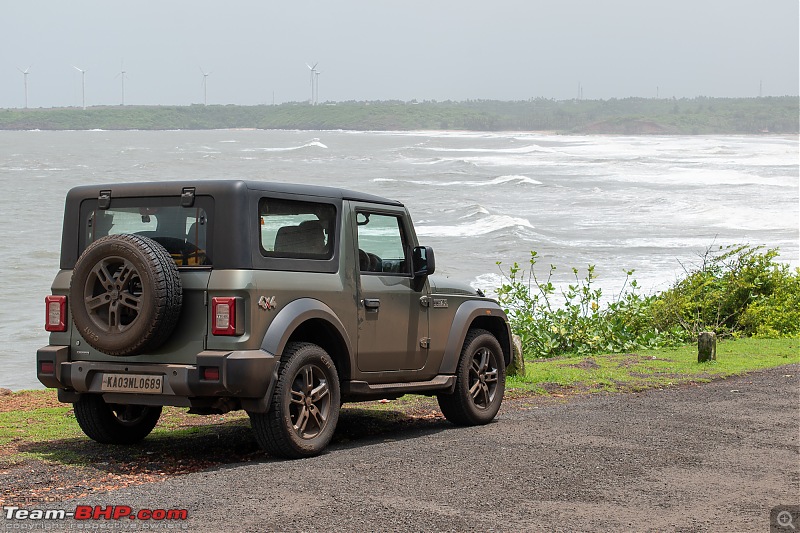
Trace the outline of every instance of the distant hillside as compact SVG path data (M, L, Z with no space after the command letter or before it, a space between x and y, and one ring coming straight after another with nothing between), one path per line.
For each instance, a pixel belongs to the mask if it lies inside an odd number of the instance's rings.
M411 130L554 131L562 133L643 134L710 134L797 133L800 114L800 100L795 96L758 98L627 99L558 101L542 99L512 102L482 100L461 102L407 102L395 101L326 103L315 106L304 103L289 103L276 106L195 105L189 106L124 106L104 107L0 110L0 129L11 130L40 129L44 130L127 129L155 130L170 129L215 129L238 128L319 130Z

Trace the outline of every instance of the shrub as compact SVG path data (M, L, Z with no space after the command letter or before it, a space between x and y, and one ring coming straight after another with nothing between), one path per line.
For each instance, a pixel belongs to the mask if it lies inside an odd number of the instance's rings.
M744 336L783 337L800 335L800 269L791 270L788 265L776 262L778 249L763 250L763 246L736 245L705 250L699 265L692 270L686 270L686 276L660 295L651 308L654 326L669 329L678 327L683 330L683 337L689 341L702 331L713 331L721 337Z
M677 332L654 329L649 310L655 297L640 295L636 281L630 279L634 271L629 271L623 289L611 303L602 304L602 290L593 285L597 278L594 265L589 265L586 277L580 280L576 267L572 269L576 282L560 293L564 304L557 305L556 288L551 280L557 267L551 265L546 280L540 281L536 273L537 252L532 250L527 273L515 262L506 274L498 262L504 281L497 291L499 303L506 309L513 332L521 337L524 353L529 357L550 357L567 353L623 352L645 347L652 348L679 344L680 338Z
M777 249L764 250L762 246L737 245L707 249L700 257L702 261L668 290L656 295L643 296L629 270L623 288L610 303L602 303L602 290L596 287L595 265L589 265L586 277L580 280L577 268L571 269L576 281L560 292L551 281L556 268L552 264L545 279L540 280L536 272L537 252L532 251L527 272L516 261L506 272L498 261L504 281L497 290L498 300L508 314L512 331L520 336L526 357L550 357L563 354L611 353L678 345L684 342L693 342L701 331L713 331L720 337L800 337L800 268L792 270L788 265L776 261Z

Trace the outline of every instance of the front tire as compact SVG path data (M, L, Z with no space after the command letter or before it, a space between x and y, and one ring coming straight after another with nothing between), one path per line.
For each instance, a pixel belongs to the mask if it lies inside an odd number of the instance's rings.
M75 415L79 425L86 435L97 442L105 444L131 444L141 441L150 433L159 420L162 410L160 406L127 405L117 404L107 404L100 395L92 394L82 395L79 401L73 404Z
M493 420L499 410L503 397L506 377L504 356L500 344L490 332L482 329L470 329L465 339L456 374L456 383L454 392L450 394L441 394L437 396L440 408L445 417L453 424L461 426L483 425Z
M289 343L281 359L281 369L278 382L273 393L268 411L264 413L249 413L252 428L259 446L272 455L292 459L315 456L321 453L329 443L334 433L338 419L341 401L338 375L333 361L324 349L312 343Z

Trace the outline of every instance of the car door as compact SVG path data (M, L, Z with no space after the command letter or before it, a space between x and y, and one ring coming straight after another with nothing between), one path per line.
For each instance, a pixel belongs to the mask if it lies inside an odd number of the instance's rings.
M359 280L359 317L357 362L360 370L366 372L379 372L422 369L425 365L427 354L428 320L427 309L420 302L422 293L414 289L411 261L411 248L408 237L407 219L403 210L379 210L365 207L356 209L356 227Z

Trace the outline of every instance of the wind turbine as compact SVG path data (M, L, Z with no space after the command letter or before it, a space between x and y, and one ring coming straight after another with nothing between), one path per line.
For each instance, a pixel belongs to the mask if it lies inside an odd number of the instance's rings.
M80 69L79 67L73 65L73 69L74 68L81 73L82 77L82 107L85 111L86 108L85 101L85 73L88 71L84 69Z
M28 67L28 68L23 71L23 70L18 68L19 71L23 74L24 78L25 101L25 109L29 108L28 107L28 88L27 79L31 66Z
M319 77L321 73L320 71L315 71L316 91L315 100L314 102L316 106L318 104L319 88Z
M207 104L207 78L210 74L211 72L206 73L202 68L202 66L199 66L200 70L203 75L202 86L203 86L204 94L204 106L208 105Z
M121 67L121 69L120 73L115 76L115 79L120 76L121 80L121 94L122 98L121 101L121 105L124 106L125 104L125 96L124 83L127 72L124 69L124 63Z
M316 67L318 64L318 62L311 66L306 64L310 71L311 96L309 103L314 106L315 100L315 79Z

